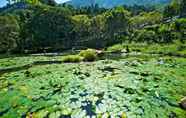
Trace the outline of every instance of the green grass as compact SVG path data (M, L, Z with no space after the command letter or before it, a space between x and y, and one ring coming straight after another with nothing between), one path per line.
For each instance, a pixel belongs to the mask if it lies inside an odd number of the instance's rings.
M107 51L112 52L121 52L121 51L126 49L128 45L130 51L133 51L145 53L163 54L184 55L186 55L186 44L177 43L171 44L152 44L138 43L134 43L136 44L130 43L132 44L120 44L114 45L110 47L107 48Z
M124 48L125 50L125 46L122 44L116 44L118 45L114 45L112 46L107 48L107 51L112 52L121 52Z

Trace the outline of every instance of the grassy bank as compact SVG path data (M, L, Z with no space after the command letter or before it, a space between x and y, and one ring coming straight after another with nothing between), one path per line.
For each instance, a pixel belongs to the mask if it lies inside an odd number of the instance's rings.
M186 57L186 44L179 43L169 44L154 44L138 43L134 43L129 44L118 44L107 48L107 51L112 52L120 52L124 51L125 52L128 47L129 51L140 52L144 53L159 54L176 55L185 55Z

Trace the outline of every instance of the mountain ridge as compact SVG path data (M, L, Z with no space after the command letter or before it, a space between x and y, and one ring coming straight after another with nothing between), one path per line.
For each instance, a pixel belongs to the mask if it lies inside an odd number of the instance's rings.
M129 6L138 5L154 5L163 4L167 4L171 2L171 0L71 0L67 2L64 3L77 7L82 7L89 6L97 4L100 7L108 8L112 8L118 6L125 5Z

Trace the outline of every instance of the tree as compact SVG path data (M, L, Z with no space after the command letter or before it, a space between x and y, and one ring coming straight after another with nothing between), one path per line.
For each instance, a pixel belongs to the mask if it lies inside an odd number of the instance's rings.
M30 33L30 26L29 24L34 15L34 11L29 9L25 9L23 10L18 10L14 13L18 16L17 17L19 23L20 29L20 37L19 35L20 41L19 39L18 44L17 51L24 53L22 52L24 52L26 48L30 48L32 46L31 44L33 40L32 33L31 31Z
M0 16L0 52L6 52L15 51L13 50L17 47L17 43L19 38L18 39L19 35L19 26L17 21L15 17L10 15L6 15L8 16Z
M28 26L30 31L28 32L31 32L30 37L33 37L34 41L32 46L38 49L50 48L53 47L53 49L69 48L71 45L70 38L70 34L72 30L71 12L67 9L61 8L48 7L44 7L44 9L38 9L35 14Z
M158 32L157 37L158 35L157 42L161 43L161 42L165 43L169 43L173 42L174 39L172 33L173 33L173 29L171 28L170 24L161 24L159 28L157 34Z
M55 0L40 0L41 3L46 4L51 6L55 6L56 4Z
M73 34L75 41L75 45L80 45L78 46L83 45L87 45L85 44L88 40L89 42L90 32L90 24L91 26L90 18L86 15L76 15L72 17L73 24L74 26L73 30L74 36Z
M35 5L39 4L39 0L7 0L7 1L9 5L13 3L23 2L24 3L35 4Z
M179 32L181 36L180 38L182 42L185 42L186 40L186 18L180 18L182 19L177 19L175 23L175 27L178 33Z
M128 28L130 13L122 7L117 7L117 8L110 10L112 11L108 10L104 15L106 20L106 24L107 34L105 38L108 40L108 45L118 42L119 37L123 35L126 35L128 32Z
M130 21L130 27L134 29L138 29L139 27L139 29L144 27L148 25L154 25L160 23L161 23L163 17L161 13L153 11L154 12L143 12L140 14L131 18Z
M143 42L152 43L156 42L157 44L156 33L154 31L145 29L141 29L143 30L137 30L135 31L133 41L138 42Z
M182 0L181 6L180 10L181 8L181 15L182 17L186 17L186 0Z
M91 38L90 43L91 44L93 45L94 43L94 47L98 48L102 48L106 46L108 42L107 41L106 39L105 41L106 34L107 36L106 29L106 20L104 16L105 15L98 15L94 17L91 19L91 20L90 35L91 33L90 40Z
M180 15L180 10L181 4L182 4L180 0L173 0L169 5L165 7L164 12L164 17L172 17Z

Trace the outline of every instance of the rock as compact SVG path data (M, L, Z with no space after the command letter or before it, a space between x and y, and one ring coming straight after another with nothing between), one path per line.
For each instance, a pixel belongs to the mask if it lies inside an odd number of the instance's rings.
M104 51L100 50L96 50L97 55L99 56L103 56L104 55Z
M186 110L186 97L185 97L179 101L181 102L179 103L181 108Z

